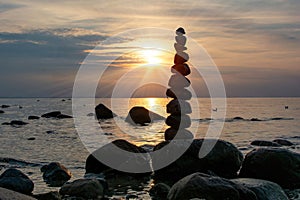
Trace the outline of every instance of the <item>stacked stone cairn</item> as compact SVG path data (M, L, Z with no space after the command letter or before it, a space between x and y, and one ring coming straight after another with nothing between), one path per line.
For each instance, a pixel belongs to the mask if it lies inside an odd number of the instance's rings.
M188 49L185 47L187 39L185 35L185 30L181 27L176 30L176 36L175 38L176 42L174 45L176 52L174 59L174 64L171 68L171 72L174 74L170 78L168 84L170 88L166 91L167 97L173 98L167 105L167 111L170 115L166 118L166 123L169 127L165 132L165 140L167 141L175 139L193 139L193 134L187 130L191 125L191 118L187 115L192 113L191 105L186 101L191 99L192 95L190 91L185 89L191 85L190 80L186 78L191 72L190 68L186 62L189 60L189 55L184 51Z

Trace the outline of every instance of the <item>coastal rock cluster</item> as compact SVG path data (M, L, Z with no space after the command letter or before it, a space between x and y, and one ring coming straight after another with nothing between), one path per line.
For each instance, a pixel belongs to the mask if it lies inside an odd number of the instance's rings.
M189 60L189 55L184 51L188 49L185 47L187 39L185 35L185 30L181 27L176 30L176 36L175 38L176 42L174 45L176 52L174 59L174 64L171 68L171 72L174 74L170 78L168 84L170 88L167 89L166 94L168 97L173 98L167 105L167 111L170 115L166 118L166 124L171 127L165 131L165 139L166 141L174 139L193 139L193 134L187 130L191 125L191 120L188 114L192 113L191 107L187 100L191 99L191 94L186 88L190 86L191 82L187 77L191 72L190 68L186 62Z

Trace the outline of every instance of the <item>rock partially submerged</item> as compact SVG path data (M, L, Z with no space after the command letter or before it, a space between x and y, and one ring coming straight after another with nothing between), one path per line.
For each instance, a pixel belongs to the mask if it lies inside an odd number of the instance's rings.
M190 175L183 178L173 185L168 194L168 200L188 200L196 198L198 199L215 200L223 199L238 200L257 200L255 193L243 186L235 183L231 181L220 177L207 175L202 173L194 173Z
M40 119L40 117L38 116L28 116L28 120L33 120Z
M284 188L300 188L300 172L299 168L300 164L300 154L290 151L286 149L276 148L261 148L259 149L255 149L247 154L243 163L239 176L247 178L254 178L272 181L278 184Z
M101 183L96 179L79 179L72 182L65 183L61 188L59 192L61 195L65 196L76 197L80 197L84 199L100 199L103 197L104 193L104 189Z
M295 144L287 140L283 139L276 139L272 141L276 143L277 143L283 146L291 146L295 145Z
M247 188L254 192L259 200L273 200L277 199L284 200L288 200L288 198L280 186L277 184L269 181L256 179L246 178L238 178L240 179L236 179L230 180L237 184L242 185Z
M57 162L52 162L51 164L45 165L41 168L41 172L43 172L43 178L45 182L51 186L57 187L61 186L71 178L71 172L63 165Z
M46 113L41 116L43 118L54 118L59 119L74 118L71 116L63 114L59 111L54 111L52 112Z
M9 125L18 127L21 126L29 124L26 122L24 122L20 120L13 120L10 122L5 122L1 124L4 125Z
M3 200L36 200L36 199L30 196L28 196L18 192L4 188L0 187L0 199Z
M2 110L0 110L0 114L6 113Z
M136 107L131 108L125 120L127 122L132 124L136 124L145 125L149 123L153 122L153 120L164 120L165 118L143 107L138 106L134 106Z
M98 120L101 119L110 119L115 117L118 116L114 113L108 108L103 104L100 104L96 106L95 109L96 116Z
M232 178L237 177L237 173L241 165L243 160L243 156L241 152L232 144L228 142L221 140L207 139L206 141L209 145L213 145L215 142L215 145L211 151L204 158L199 158L199 152L202 145L205 139L194 139L191 144L187 143L183 140L174 141L168 152L165 152L159 156L155 157L152 161L153 167L155 169L163 162L165 158L170 158L176 156L181 150L184 145L190 145L186 151L175 161L169 165L161 169L155 171L154 178L160 180L164 180L177 181L182 178L190 174L197 172L202 172L216 174L220 176L228 178ZM155 146L154 151L161 149L170 143L166 141Z
M281 145L275 142L260 140L255 140L251 142L251 145L256 146L263 146L276 147L280 147Z
M95 174L104 173L105 175L110 174L129 174L135 176L144 175L150 173L143 173L139 174L133 173L128 173L114 169L113 169L102 161L108 162L112 164L114 168L121 168L125 171L128 170L132 170L132 164L136 165L139 168L144 168L151 172L151 168L149 160L150 158L146 156L141 155L141 153L147 153L147 151L142 148L130 143L125 140L119 139L107 144L95 151L87 157L85 168L87 173L93 173ZM131 154L124 154L124 152L128 152Z
M27 176L19 170L11 168L12 169L8 169L1 174L0 179L0 187L2 187L8 189L25 194L31 194L34 188L34 183L30 180L28 176Z

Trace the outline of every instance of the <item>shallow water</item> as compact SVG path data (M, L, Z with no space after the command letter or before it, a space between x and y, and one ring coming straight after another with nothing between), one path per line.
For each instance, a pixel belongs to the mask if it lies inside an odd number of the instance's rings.
M132 126L124 121L130 107L138 105L143 106L163 116L167 116L165 108L170 99L162 98L116 99L112 110L119 116L112 120L101 121L99 125L93 116L87 117L89 107L94 108L94 104L90 106L85 98L76 106L83 111L81 116L75 116L84 126L84 130L77 132L75 128L73 119L50 119L42 118L38 120L27 120L28 115L35 115L40 116L47 112L58 110L65 114L72 115L72 101L54 98L50 99L46 98L39 101L35 99L0 99L0 105L5 104L11 105L11 107L1 109L6 112L0 115L0 123L21 120L30 124L20 127L0 125L1 148L0 153L1 174L6 168L13 167L18 168L27 174L35 183L34 193L39 193L55 190L59 188L50 188L43 182L40 167L49 162L59 162L66 166L73 174L72 180L84 177L84 171L85 160L91 150L96 149L104 143L118 138L122 138L138 145L154 145L164 140L164 131L166 127L163 120L156 121L148 126ZM300 98L227 98L227 107L218 107L216 112L212 111L210 99L201 98L192 101L193 114L191 114L192 122L191 129L197 138L205 136L209 125L220 125L222 119L213 117L227 109L224 126L219 138L232 142L245 154L255 147L249 144L254 139L272 140L278 138L288 139L297 145L290 149L300 153ZM120 197L124 196L124 192L135 194L141 199L149 199L147 192L151 184L151 180L141 186L138 193L136 188L132 188L133 184L126 186L120 185L115 192L116 196ZM96 99L96 104L101 102L110 107L110 99ZM250 121L251 118L257 118L263 121ZM233 117L242 117L242 120L234 120ZM284 109L285 105L289 105L289 109ZM33 136L36 140L27 140ZM9 161L2 158L11 158ZM89 122L93 122L91 127ZM47 131L51 131L50 135Z

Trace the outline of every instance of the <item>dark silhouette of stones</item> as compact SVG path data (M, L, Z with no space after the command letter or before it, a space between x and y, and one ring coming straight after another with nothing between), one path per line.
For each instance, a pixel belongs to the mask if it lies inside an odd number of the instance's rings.
M167 89L166 93L167 97L173 98L175 99L190 100L192 96L192 94L189 90L185 89L172 88L168 88L170 89Z
M243 163L239 176L247 178L254 178L268 180L276 183L285 188L300 188L300 172L299 168L300 164L300 154L290 151L286 149L278 148L262 148L253 150L247 154Z
M279 145L286 146L292 146L295 144L287 140L283 139L276 139L272 141L279 144Z
M41 117L46 118L57 118L58 115L63 114L59 111L54 111L52 112L46 113L41 116Z
M180 139L189 140L194 138L194 135L189 131L185 129L179 129L179 130L171 128L168 128L165 132L164 136L166 141L173 140L175 137L176 135L176 140L182 140Z
M6 113L4 111L0 110L0 114Z
M166 185L168 184L160 183L155 184L150 190L149 193L152 198L152 199L157 200L166 200L167 198L167 196L170 190L170 186Z
M79 179L74 181L69 183L69 182L63 185L60 190L59 193L64 196L79 197L83 198L84 199L100 199L103 197L104 193L104 189L101 183L96 179Z
M177 181L182 178L190 174L197 172L202 172L206 173L211 172L219 176L227 178L232 178L237 177L237 173L241 166L243 159L243 154L232 144L223 140L207 139L204 141L208 142L208 145L212 145L216 142L212 150L203 158L199 158L199 152L204 140L205 139L194 139L191 144L183 140L177 140L172 143L172 147L170 147L169 151L160 157L155 157L152 161L154 170L163 160L159 160L168 157L177 157L178 152L180 152L183 146L188 145L188 149L174 162L164 168L155 171L154 176L155 180L164 180ZM154 151L159 150L170 143L166 141L162 142L155 146Z
M187 53L183 52L179 52L175 55L174 60L174 64L183 64L189 60L189 57Z
M176 31L177 36L178 35L182 35L186 33L184 29L181 27L179 27Z
M187 115L179 115L181 116L175 115L169 115L166 120L166 124L171 127L175 129L177 129L181 128L181 129L190 127L191 125L191 120L189 116Z
M254 192L256 195L257 199L262 200L273 200L277 199L284 200L288 200L288 198L282 189L278 184L268 181L264 180L247 178L238 178L240 179L236 179L230 180L235 183L243 186Z
M173 65L171 69L171 72L174 73L178 73L182 75L182 76L186 76L190 74L191 72L191 71L188 65L186 64L176 64L178 65Z
M28 120L33 120L40 119L40 117L38 116L28 116Z
M276 147L280 147L281 145L275 142L260 140L255 140L251 142L251 145L258 146L267 146Z
M146 169L149 169L149 173L151 170L150 163L144 161L148 161L149 158L146 156L140 154L148 152L142 148L128 142L129 141L119 139L114 141L111 143L107 144L102 147L98 149L88 156L85 166L86 173L93 173L97 174L101 173L126 174L130 174L134 176L138 176L140 174L133 173L129 173L113 169L109 166L108 166L96 158L101 158L101 160L108 160L109 162L113 162L115 166L120 166L124 169L130 168L132 166L130 162L135 162L135 164ZM126 151L131 153L131 154L124 154L122 150ZM132 154L132 153L136 153L137 154Z
M63 114L59 114L59 116L58 114L56 118L61 119L74 118L71 116Z
M189 87L191 83L190 80L183 76L178 74L174 74L176 75L172 75L169 80L168 85L172 88L180 88Z
M134 106L136 107L131 108L125 120L127 122L132 124L136 124L145 125L152 122L154 120L161 120L165 119L165 118L143 107L138 106Z
M167 113L170 113L174 115L188 114L192 113L192 111L191 107L189 103L183 100L174 99L168 103L166 107L167 107Z
M4 122L0 125L12 125L8 122Z
M173 185L168 194L167 199L178 200L188 200L196 198L198 199L215 200L223 199L238 200L257 200L255 193L243 186L235 183L231 181L220 177L207 175L202 173L194 173L190 175L183 178Z
M100 104L96 106L95 109L96 116L98 120L101 119L110 119L115 117L118 116L114 113L108 108L103 104Z
M57 162L53 162L49 164L44 166L41 168L41 172L43 172L43 178L46 183L51 186L57 187L61 186L71 178L71 173L66 167L61 164Z
M35 137L31 137L26 140L30 140L31 141L37 139Z
M18 192L25 194L31 194L33 190L34 186L34 183L30 180L28 176L27 176L19 170L11 168L12 169L8 169L1 174L0 179L0 187L4 188Z
M36 200L36 199L32 197L15 191L0 187L0 199L3 200ZM46 199L49 200L51 199Z

